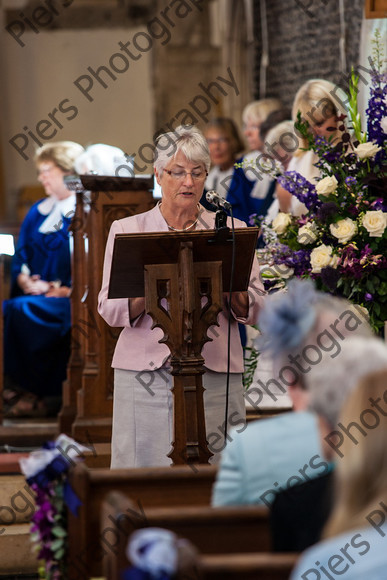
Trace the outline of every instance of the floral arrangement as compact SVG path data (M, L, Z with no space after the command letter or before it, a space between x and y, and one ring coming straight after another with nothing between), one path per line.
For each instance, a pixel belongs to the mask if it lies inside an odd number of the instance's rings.
M344 115L339 120L340 142L312 136L307 122L302 121L300 115L295 125L296 130L307 140L308 148L317 154L321 177L316 184L312 184L295 171L283 171L279 163L271 171L282 187L297 197L308 209L300 218L280 212L270 225L253 215L250 224L260 224L267 247L260 251L260 260L269 264L262 276L268 289L286 284L285 279L292 276L314 279L317 289L342 296L367 309L371 325L376 332L381 332L387 317L387 73L380 49L380 39L377 35L373 53L370 97L367 110L367 132L362 130L357 104L358 83L359 79L352 71L348 100L349 117L351 134L346 126Z
M20 460L21 469L35 495L36 510L31 519L31 540L37 553L37 559L44 563L39 569L39 576L48 580L66 580L67 527L66 505L76 514L80 502L67 480L67 473L71 465L79 459L79 455L88 449L63 434L55 440L45 444L42 449L30 453L28 457Z

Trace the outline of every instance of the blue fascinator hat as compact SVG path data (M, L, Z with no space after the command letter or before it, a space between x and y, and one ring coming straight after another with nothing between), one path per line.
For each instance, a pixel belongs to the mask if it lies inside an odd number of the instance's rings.
M269 352L274 356L293 349L299 346L308 334L316 321L317 314L314 306L319 299L319 295L312 281L295 279L288 283L287 291L274 294L268 297L260 314L258 324L262 335L259 341L259 348Z

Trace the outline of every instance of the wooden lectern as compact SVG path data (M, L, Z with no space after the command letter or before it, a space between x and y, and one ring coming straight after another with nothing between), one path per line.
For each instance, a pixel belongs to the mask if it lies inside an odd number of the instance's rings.
M117 234L115 238L108 298L145 297L146 311L153 319L153 327L160 327L164 333L163 341L171 351L171 372L174 377L173 393L174 399L174 439L169 456L174 464L207 463L212 454L207 447L203 398L202 376L204 372L204 360L201 354L202 346L211 339L206 335L209 327L217 324L217 316L224 306L223 292L228 292L230 284L232 253L232 234L219 236L215 230L201 230L189 233L184 232ZM237 259L232 291L247 291L258 234L258 228L242 228L235 230L235 252Z

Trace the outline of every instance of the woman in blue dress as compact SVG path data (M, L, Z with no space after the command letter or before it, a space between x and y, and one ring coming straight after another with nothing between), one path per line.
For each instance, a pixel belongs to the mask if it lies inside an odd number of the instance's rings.
M11 271L11 299L4 301L4 359L5 387L4 393L5 415L9 417L42 416L58 410L61 401L62 383L65 378L70 346L71 315L70 311L71 267L68 229L75 209L75 194L66 188L62 177L74 173L74 160L84 151L82 146L69 140L43 145L37 152L35 158L39 180L43 185L47 197L32 206L22 224Z
M232 205L233 217L249 223L249 216L254 213L258 213L262 201L254 199L250 195L255 183L246 177L244 169L235 167L235 163L243 160L237 156L245 148L237 127L232 119L224 117L218 117L210 121L207 125L204 133L209 147L212 167L205 183L205 191L200 203L212 212L215 208L206 200L205 193L210 190L214 190Z

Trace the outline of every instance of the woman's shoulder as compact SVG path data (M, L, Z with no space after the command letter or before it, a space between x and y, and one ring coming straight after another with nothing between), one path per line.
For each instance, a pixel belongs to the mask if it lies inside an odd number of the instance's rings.
M25 228L30 225L33 225L36 221L44 219L45 215L41 214L39 210L39 206L43 201L44 203L45 199L41 199L33 204L28 210L23 220L21 228Z
M257 157L262 153L258 151L254 151L250 152L236 160L237 167L236 165L234 172L234 177L235 183L239 188L242 183L250 189L254 186L261 173L257 165Z
M47 201L47 198L43 198L33 203L28 210L26 217L30 215L34 215L38 213L40 214L39 209L40 206Z
M141 213L122 218L113 222L112 227L116 232L127 233L133 233L145 231L157 231L165 229L163 219L158 205L157 205L151 209Z
M358 580L366 578L370 580L378 580L385 576L380 576L380 571L386 569L387 563L387 552L385 548L385 541L375 528L370 526L359 529L353 529L331 538L321 541L304 552L291 576L291 580L298 580L306 577L306 573L314 572L318 575L324 568L332 574L337 574L340 567L340 573L344 579Z

